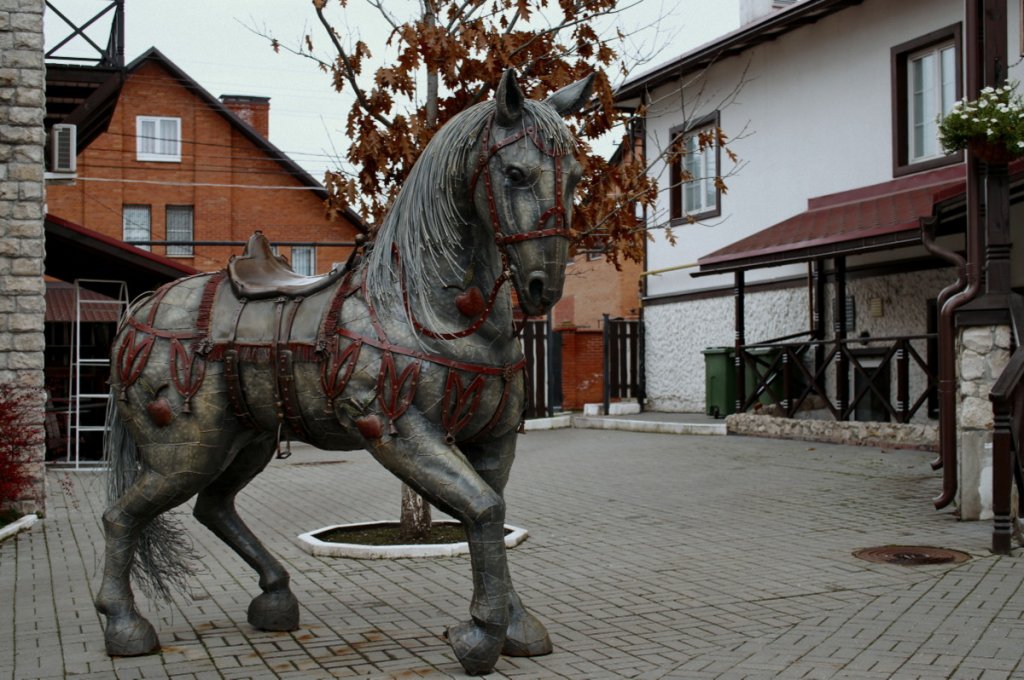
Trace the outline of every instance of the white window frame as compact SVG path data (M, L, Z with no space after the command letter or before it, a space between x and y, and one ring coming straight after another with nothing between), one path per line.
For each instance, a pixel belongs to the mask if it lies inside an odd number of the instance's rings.
M316 267L317 255L315 246L291 246L291 268L298 274L306 276L314 276L316 273Z
M150 241L152 232L152 210L150 205L144 204L125 204L122 209L123 235L123 241L143 250L151 250L150 245L135 245L135 241Z
M712 213L718 210L718 193L715 181L718 174L718 144L707 145L702 151L699 147L699 140L702 133L714 134L716 126L712 124L693 129L684 136L685 154L681 160L683 173L688 173L693 178L682 185L682 202L683 214L689 216Z
M194 205L166 205L165 212L166 241L194 241ZM167 245L166 254L170 257L194 257L194 247L190 245ZM187 228L182 227L187 223Z
M945 156L938 136L938 121L940 116L948 113L956 99L957 52L955 43L952 39L909 54L906 65L907 99L907 162L915 163Z
M136 157L139 161L162 162L181 162L181 119L176 117L146 116L136 116Z

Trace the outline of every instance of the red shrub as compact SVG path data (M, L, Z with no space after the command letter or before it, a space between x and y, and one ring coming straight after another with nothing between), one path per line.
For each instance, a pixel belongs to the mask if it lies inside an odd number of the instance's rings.
M0 508L12 501L20 500L31 481L28 466L31 450L42 443L43 439L41 422L37 422L33 415L32 395L30 391L9 385L0 385Z

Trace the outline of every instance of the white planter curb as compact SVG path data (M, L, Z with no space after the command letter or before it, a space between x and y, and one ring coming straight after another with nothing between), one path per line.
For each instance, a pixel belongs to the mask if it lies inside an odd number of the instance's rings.
M333 530L361 526L368 526L394 523L387 521L379 521L340 525L332 525L299 535L297 539L298 545L309 554L316 556L343 557L357 559L383 559L429 557L445 557L466 554L470 551L466 541L457 543L389 546L379 546L347 543L325 542L315 537L321 533ZM506 548L513 548L528 538L528 532L524 529L505 524L505 528L510 532L504 537Z
M29 529L38 519L37 514L29 514L20 518L14 522L3 527L0 531L0 542L22 531Z

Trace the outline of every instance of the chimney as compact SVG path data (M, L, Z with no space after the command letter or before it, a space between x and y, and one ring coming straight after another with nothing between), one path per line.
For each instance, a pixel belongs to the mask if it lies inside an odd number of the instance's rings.
M269 97L265 97L242 95L221 95L220 99L225 106L243 121L250 125L253 129L265 138L269 138L269 115L270 101Z
M799 0L740 0L739 6L740 16L740 26L744 26L758 20L776 11L787 8L799 2Z

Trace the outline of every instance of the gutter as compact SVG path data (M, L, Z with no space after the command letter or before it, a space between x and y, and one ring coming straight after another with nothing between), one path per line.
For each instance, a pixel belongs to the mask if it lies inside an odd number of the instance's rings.
M974 293L966 289L969 280L966 260L958 254L941 247L935 241L935 231L938 221L935 216L921 219L921 242L929 252L946 260L957 268L957 280L938 293L937 302L940 313L938 328L939 418L939 456L931 464L933 470L943 469L942 493L933 501L937 510L949 505L955 496L958 483L956 464L957 443L956 438L956 383L955 324L954 313L956 308L974 296L977 291L977 277L975 276Z

